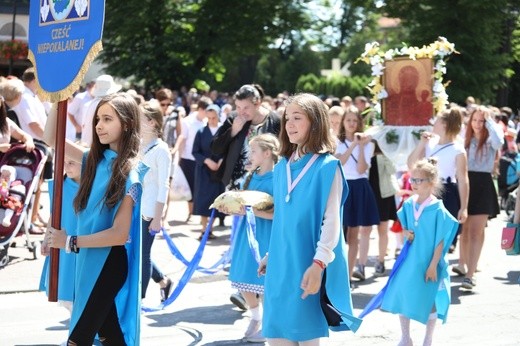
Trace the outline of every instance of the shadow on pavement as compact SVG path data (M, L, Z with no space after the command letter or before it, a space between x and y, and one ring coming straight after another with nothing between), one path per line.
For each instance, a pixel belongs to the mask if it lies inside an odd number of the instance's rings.
M355 290L352 294L353 308L363 310L370 301L374 296L375 295L362 293L356 293Z
M254 345L263 345L266 343L256 343L246 342L240 339L238 340L224 340L212 342L200 345L203 346L235 346Z
M163 313L155 315L147 315L147 318L156 321L149 326L153 327L166 327L175 326L178 322L191 323L197 323L210 325L214 324L221 325L225 324L232 325L238 320L244 319L243 318L242 312L233 309L234 305L230 304L224 304L226 305L214 306L207 306L191 308L186 309L169 313Z
M506 278L502 277L494 277L495 280L500 281L504 284L511 285L516 285L520 284L520 271L509 271Z

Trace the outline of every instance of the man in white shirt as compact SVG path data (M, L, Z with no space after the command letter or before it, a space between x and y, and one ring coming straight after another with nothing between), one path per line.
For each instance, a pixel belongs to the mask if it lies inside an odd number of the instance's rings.
M43 133L47 118L45 107L37 95L37 83L34 68L29 68L23 72L22 78L25 88L19 104L11 109L16 113L21 129L31 135L36 141L40 141L43 145ZM31 233L38 234L43 233L42 227L46 226L45 222L38 212L39 211L41 191L41 185L44 179L51 179L53 176L52 161L53 157L51 151L46 152L48 156L40 179L40 183L35 193L31 218L31 226L29 230Z
M46 121L46 117L45 107L36 94L37 89L35 76L33 68L29 68L23 73L22 77L25 87L21 102L16 106L13 109L17 115L22 130L28 133L34 138L41 141L43 137L43 132Z
M82 114L82 109L85 104L94 98L92 95L92 90L96 81L92 81L86 84L86 90L83 92L77 93L72 100L68 105L68 112L66 132L66 138L74 142L80 138L82 130L82 125L83 123L81 118Z

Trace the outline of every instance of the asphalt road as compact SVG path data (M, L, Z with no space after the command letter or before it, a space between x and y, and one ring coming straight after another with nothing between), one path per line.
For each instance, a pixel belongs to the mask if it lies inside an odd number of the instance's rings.
M507 256L500 248L500 240L503 216L489 222L484 248L477 275L477 285L472 293L460 289L461 279L453 275L451 284L452 300L448 321L445 325L437 324L434 336L434 345L520 345L520 288L518 282L520 274L520 257ZM162 311L142 314L141 345L251 345L241 340L249 321L249 313L240 311L229 302L229 295L233 292L227 279L227 271L223 270L212 276L196 273L176 301ZM10 263L0 271L0 346L25 345L58 345L67 339L68 310L47 301L45 294L37 290L43 262L42 257L34 260L32 255L23 245L23 238L16 238L17 247L9 249ZM397 345L400 333L398 316L377 311L365 318L362 325L356 334L350 332L332 333L325 345ZM198 245L199 226L197 216L186 224L187 209L185 203L175 202L170 206L169 219L169 234L185 255L190 258ZM359 285L353 292L354 312L359 313L372 296L380 290L386 281L386 277L376 278L372 276L375 256L371 256L371 267L367 267L367 280ZM186 268L170 254L163 238L157 237L151 254L164 272L176 282ZM218 238L209 242L200 265L208 266L216 262L228 247L230 218L226 218L226 227L217 227L215 233ZM151 281L148 290L148 296L142 303L147 306L156 306L159 301L159 287ZM415 345L421 345L425 326L412 322L411 332ZM375 255L377 248L377 239L372 239L370 255ZM386 256L387 274L393 263L393 256ZM392 236L388 253L393 255L393 241ZM457 252L448 258L453 263L457 257ZM30 240L40 240L41 236L33 236ZM49 212L47 207L41 213Z

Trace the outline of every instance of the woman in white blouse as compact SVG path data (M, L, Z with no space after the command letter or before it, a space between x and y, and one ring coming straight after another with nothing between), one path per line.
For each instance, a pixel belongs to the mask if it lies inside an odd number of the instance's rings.
M171 162L171 155L167 143L162 140L163 118L159 102L151 101L143 104L141 108L141 135L142 139L141 148L142 161L150 168L144 178L141 208L142 218L142 297L145 297L150 277L160 285L161 301L167 300L172 288L172 281L165 276L151 260L151 248L154 240L155 234L159 232L163 226L163 214L169 191L169 181Z
M492 173L494 169L495 158L503 143L504 132L496 124L491 117L490 110L482 106L477 106L471 114L466 131L464 145L468 159L469 192L468 217L463 226L461 237L461 257L459 266L463 267L467 264L467 269L462 285L464 289L472 289L476 284L474 277L484 241L485 235L484 231L488 220L496 217L499 213L498 196L493 182Z

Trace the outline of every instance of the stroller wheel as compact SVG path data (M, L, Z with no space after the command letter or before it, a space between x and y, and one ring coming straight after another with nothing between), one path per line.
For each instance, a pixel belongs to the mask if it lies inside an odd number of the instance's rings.
M5 267L8 263L9 262L8 251L8 247L1 247L0 250L0 268L1 268Z
M33 259L37 260L40 254L41 244L39 241L34 241L31 243L31 247L30 251L33 252Z

